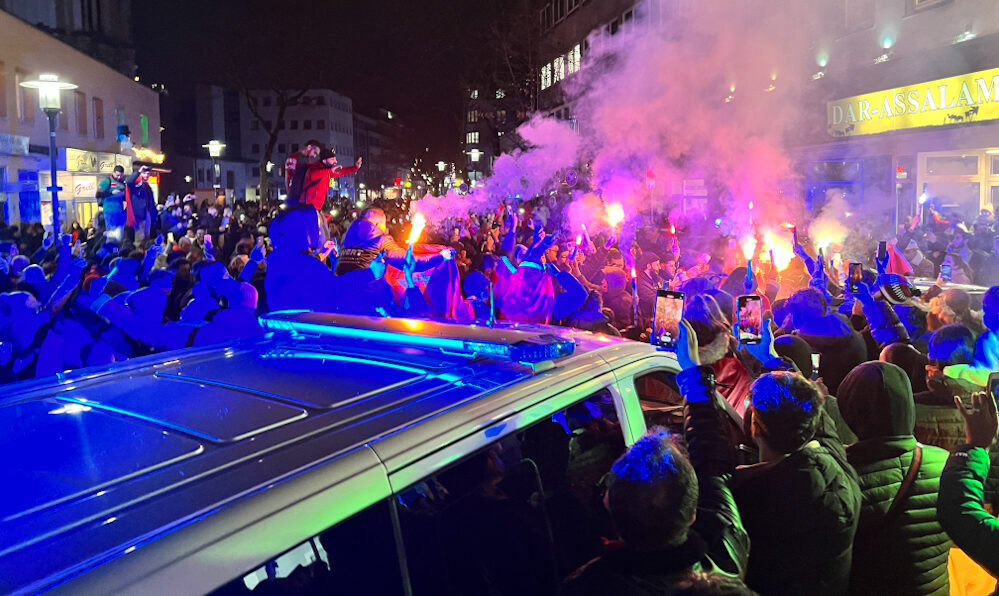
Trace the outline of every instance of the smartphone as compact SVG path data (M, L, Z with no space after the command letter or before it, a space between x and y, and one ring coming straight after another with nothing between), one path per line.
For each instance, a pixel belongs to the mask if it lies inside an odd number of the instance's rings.
M862 282L863 278L863 267L862 263L856 262L850 262L849 267L849 291L855 294L857 290L856 284Z
M678 340L680 323L683 317L684 307L684 292L664 290L658 290L656 295L654 313L653 330L650 340L651 344L671 349L675 349Z
M988 387L989 395L999 404L999 372L994 372L989 375L988 382Z
M762 338L762 299L760 296L751 294L739 296L736 301L737 324L739 333L739 341L743 344L757 344L761 342Z
M943 281L949 282L953 282L953 276L952 269L951 265L943 264L940 267L940 276Z
M884 260L887 255L887 241L881 241L878 243L877 254L877 260L880 262Z
M812 353L811 356L812 367L816 377L817 377L817 371L819 370L821 358L819 353Z
M167 237L169 244L171 245L175 244L175 236L174 232L170 231L172 232L168 232Z

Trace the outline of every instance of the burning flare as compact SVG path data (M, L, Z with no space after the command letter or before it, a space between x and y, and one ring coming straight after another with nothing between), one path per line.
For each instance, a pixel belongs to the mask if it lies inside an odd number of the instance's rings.
M741 243L741 249L746 260L751 260L755 254L756 246L757 242L755 238L751 237L746 237Z
M613 229L616 227L625 219L625 215L623 207L620 203L613 203L605 206L605 211L608 221Z
M417 213L413 216L411 230L407 243L411 245L416 243L426 224L426 219L424 215L420 213Z

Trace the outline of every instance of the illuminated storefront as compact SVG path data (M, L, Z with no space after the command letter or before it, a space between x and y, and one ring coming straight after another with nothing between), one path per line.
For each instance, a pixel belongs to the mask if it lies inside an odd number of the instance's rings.
M917 202L924 189L942 211L958 213L972 221L979 210L999 207L999 68L988 68L946 77L918 81L826 101L824 119L828 143L798 149L807 197L812 208L820 207L829 190L841 190L855 203L880 208L898 221L916 213ZM905 75L893 75L885 78L888 84L906 79ZM828 96L837 97L831 89Z

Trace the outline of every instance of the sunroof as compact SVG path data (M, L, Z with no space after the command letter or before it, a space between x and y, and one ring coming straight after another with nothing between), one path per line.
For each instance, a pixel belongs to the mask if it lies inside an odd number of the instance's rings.
M0 491L0 519L7 520L11 517L68 498L96 491L115 482L194 455L202 450L202 444L195 439L93 408L52 400L26 402L0 408L0 470L7 490Z
M117 412L150 421L162 426L195 435L214 442L225 442L243 439L306 416L305 410L240 391L209 385L199 385L153 376L126 377L91 388L67 391L57 395L59 399Z
M232 358L181 365L174 369L157 374L165 379L171 377L246 389L275 396L315 408L327 409L395 388L425 378L427 371L423 368L323 351L283 347L250 354L239 354Z

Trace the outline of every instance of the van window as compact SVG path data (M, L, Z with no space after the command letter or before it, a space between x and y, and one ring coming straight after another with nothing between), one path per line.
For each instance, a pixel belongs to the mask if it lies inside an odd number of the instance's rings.
M212 596L226 596L240 594L384 594L388 595L404 593L391 520L391 501L385 500L364 510L283 553L277 554L270 560L261 562L259 567L233 579L228 583L212 592Z
M636 376L634 380L636 390L646 423L646 427L661 426L682 434L683 412L683 399L676 381L674 373L666 370L657 370L642 375Z
M625 451L625 443L609 391L604 390L587 397L551 417L497 441L452 466L398 493L400 519L413 595L515 594L523 595L556 593L563 578L600 553L602 537L614 538L609 516L602 504L602 483L613 462Z

